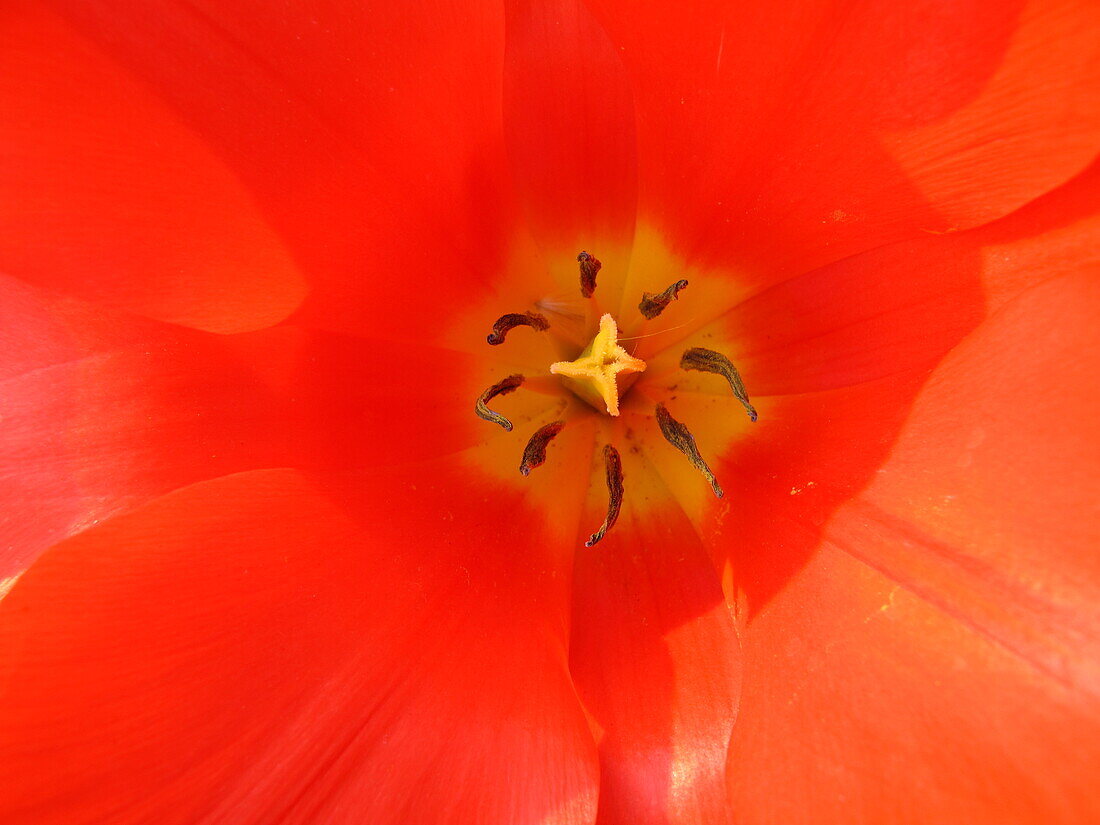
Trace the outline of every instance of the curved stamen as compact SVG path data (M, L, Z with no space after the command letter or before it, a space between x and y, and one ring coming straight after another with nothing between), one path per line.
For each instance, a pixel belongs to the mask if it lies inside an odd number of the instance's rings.
M672 301L678 297L678 293L688 286L688 280L681 279L670 285L667 289L660 293L643 292L643 297L638 307L640 312L646 319L651 320L659 316Z
M581 291L582 296L586 298L592 297L596 287L596 276L602 265L598 259L585 251L581 251L577 257L580 267Z
M624 493L622 465L619 453L611 444L604 446L604 457L609 500L607 514L603 523L597 532L591 535L585 546L592 547L600 541L617 520L620 511Z
M523 383L524 377L518 373L504 379L485 390L477 400L475 407L475 411L479 418L499 425L507 431L511 431L513 427L512 423L505 417L489 409L486 404L495 397L513 392Z
M683 355L680 364L681 368L687 370L695 370L723 375L727 379L735 396L744 406L752 422L757 421L757 412L751 403L743 382L736 368L727 357L715 351L698 347L687 350Z
M491 345L499 345L504 343L507 333L512 329L519 325L529 326L538 331L546 331L549 327L549 321L540 314L532 312L524 313L511 313L501 316L493 325L492 331L487 337L487 342Z
M539 429L529 440L524 450L520 469L521 475L528 476L531 470L542 465L546 459L546 451L548 443L561 432L565 425L565 421L555 421Z
M699 453L695 440L685 425L674 419L663 404L656 404L656 417L663 436L673 446L686 456L693 466L701 472L709 483L716 497L722 498L724 494L722 489L710 468Z

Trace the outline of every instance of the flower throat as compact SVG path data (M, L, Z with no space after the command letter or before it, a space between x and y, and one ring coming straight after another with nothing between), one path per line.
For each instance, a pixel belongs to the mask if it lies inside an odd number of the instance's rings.
M646 369L646 363L630 354L620 345L618 325L611 314L603 314L591 340L573 361L557 361L548 366L549 373L558 376L562 386L591 407L594 415L619 416L620 400ZM657 424L664 439L681 453L705 478L716 497L721 498L724 493L716 477L699 452L695 440L687 426L674 418L663 403L656 403L654 413ZM758 419L738 371L726 356L713 350L696 347L684 351L679 368L723 376L753 422ZM601 526L585 543L589 548L601 541L618 519L625 492L621 458L614 444L606 443L602 450L608 494L607 513ZM481 418L510 432L513 428L512 421L487 406L491 400L518 390L524 383L524 375L513 373L483 391L475 403L475 413ZM545 462L548 446L567 427L564 419L542 426L530 437L522 453L520 472L525 476ZM551 330L551 322L537 311L501 315L493 325L486 342L494 347L504 344L510 331L522 325L539 332ZM657 318L689 284L681 278L660 293L644 292L637 309L646 320ZM595 293L601 262L587 251L577 255L580 272L580 290L583 297L590 300Z

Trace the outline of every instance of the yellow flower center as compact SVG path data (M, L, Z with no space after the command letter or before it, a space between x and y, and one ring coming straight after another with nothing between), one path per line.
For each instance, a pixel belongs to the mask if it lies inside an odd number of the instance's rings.
M758 418L738 369L721 351L692 344L720 345L726 338L724 318L714 319L714 308L735 304L734 278L709 277L686 266L649 235L635 237L635 254L629 273L623 272L621 256L601 284L602 262L588 251L579 252L573 265L567 255L549 266L555 284L528 290L513 305L500 307L494 294L456 332L456 349L465 350L468 339L484 336L492 356L471 372L470 395L476 419L477 463L495 477L536 480L523 494L552 514L560 510L568 476L607 490L603 523L583 543L589 547L599 544L620 518L628 488L633 489L635 514L669 499L669 487L676 487L676 504L698 522L704 517L704 490L693 476L703 475L715 500L725 496L718 475L707 461L721 455L730 442L731 406L723 397L721 378L753 422ZM630 331L628 349L621 346L616 318L597 309L600 289ZM647 331L646 325L671 309L687 321ZM602 497L598 488L583 503L584 516L595 524ZM493 438L486 425L517 433L516 439ZM551 517L550 523L562 525L562 538L574 538L567 523ZM576 287L579 269L581 302L567 297ZM635 398L624 398L637 382ZM578 353L574 360L548 362ZM497 315L500 309L519 310Z
M554 362L550 367L550 373L560 375L563 384L580 398L600 410L605 409L610 416L619 416L619 395L629 387L629 383L619 381L619 377L643 372L646 368L645 362L630 355L618 342L618 328L611 314L604 314L600 320L599 330L591 342L578 358L572 361Z

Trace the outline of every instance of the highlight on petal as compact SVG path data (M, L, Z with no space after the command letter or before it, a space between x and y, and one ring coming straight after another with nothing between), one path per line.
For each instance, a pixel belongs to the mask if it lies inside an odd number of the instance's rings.
M0 677L6 692L0 711L0 762L6 779L0 818L13 825L70 825L106 821L184 823L226 821L255 825L278 821L463 823L537 822L590 823L595 814L596 766L591 738L566 673L564 639L567 592L537 516L513 495L498 496L493 511L469 505L498 492L434 461L430 466L326 480L283 469L245 473L186 488L63 543L25 574L0 606ZM491 518L501 542L530 543L531 551L485 556L482 520Z
M38 285L153 318L220 333L237 332L269 326L292 314L306 294L305 282L288 251L236 177L217 154L147 87L41 4L18 3L4 11L6 44L0 55L0 108L7 113L1 126L7 170L0 185L0 270Z
M285 392L268 385L264 372L243 356L242 336L216 335L137 318L31 288L18 280L0 277L0 446L0 579L22 569L51 544L182 485L238 471L286 463L302 453Z
M683 825L734 821L726 797L724 770L727 744L737 715L742 663L733 621L722 597L717 576L694 529L648 465L632 448L624 449L626 495L622 519L600 544L576 554L570 670L597 734L601 768L599 824L618 825ZM589 519L598 519L600 501L591 501Z
M0 526L6 541L0 547L0 579L22 569L51 544L177 488L227 474L275 466L310 468L357 468L436 457L464 449L487 439L467 410L450 401L494 368L467 355L449 350L280 327L239 335L213 335L108 312L0 277L0 365ZM548 406L545 396L533 395L508 404L522 420Z

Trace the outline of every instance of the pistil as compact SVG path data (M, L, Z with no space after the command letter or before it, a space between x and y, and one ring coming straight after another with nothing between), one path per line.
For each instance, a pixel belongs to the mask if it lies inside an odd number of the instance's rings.
M550 365L550 372L562 377L563 384L581 398L598 409L605 409L609 415L618 416L620 392L617 376L643 372L646 368L645 362L632 356L617 342L618 334L617 326L610 313L601 317L599 331L588 346L576 360L569 362L557 362Z

